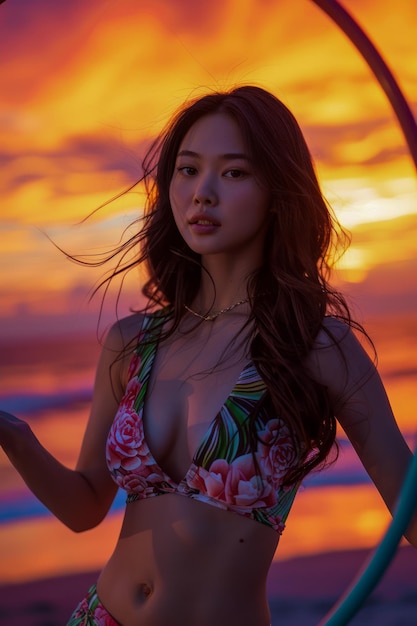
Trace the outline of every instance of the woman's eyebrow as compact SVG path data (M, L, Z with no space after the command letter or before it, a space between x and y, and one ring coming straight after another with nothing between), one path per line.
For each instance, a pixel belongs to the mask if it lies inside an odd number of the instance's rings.
M223 160L242 160L251 161L247 154L241 153L226 153L218 156ZM185 157L201 158L201 155L195 152L190 150L185 149L178 152L178 157L187 156Z

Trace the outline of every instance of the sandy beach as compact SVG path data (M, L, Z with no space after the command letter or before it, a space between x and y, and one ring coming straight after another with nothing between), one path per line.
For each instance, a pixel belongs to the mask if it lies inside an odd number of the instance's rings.
M269 577L268 591L272 615L272 626L316 626L324 617L356 577L372 551L360 550L334 552L308 557L300 557L281 562L274 562ZM380 583L350 623L355 626L415 626L417 622L417 552L412 546L404 546L399 549Z
M272 626L315 626L321 620L355 576L370 553L361 549L347 552L336 552L306 557L298 557L273 564L268 583L268 591L272 615ZM64 626L70 614L89 586L96 580L97 572L79 574L4 586L0 587L0 624L7 626ZM415 626L417 622L417 551L411 547L405 546L400 548L383 579L361 610L351 622L355 626Z

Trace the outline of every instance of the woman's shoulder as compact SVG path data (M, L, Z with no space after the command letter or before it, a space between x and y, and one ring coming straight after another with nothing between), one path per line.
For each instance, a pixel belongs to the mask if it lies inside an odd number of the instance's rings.
M134 351L143 333L154 323L159 324L164 323L164 318L168 317L169 309L167 307L137 312L119 319L110 326L106 333L105 342L105 347L118 351Z
M373 346L371 341L365 331L360 331L360 327L356 328L338 317L326 316L323 320L322 325L315 339L311 353L316 358L341 360L345 362L359 358L365 358L369 360L368 352L365 348L366 344L373 351Z
M123 392L128 381L132 360L137 351L143 335L149 328L149 324L152 320L161 318L160 311L147 312L136 312L119 319L110 326L105 335L102 350L102 360L111 366L113 376L116 381L118 389Z
M135 313L119 319L109 327L106 333L104 345L108 349L120 352L124 350L134 342L135 338L139 337L145 316L143 313Z
M332 316L324 316L321 327L314 341L313 350L326 348L329 349L333 349L337 346L341 346L343 344L351 342L356 340L355 336L350 325L342 319Z
M344 395L361 386L375 372L375 366L358 335L350 325L342 320L334 317L329 316L324 318L321 328L317 336L312 349L307 358L306 365L311 376L338 396Z

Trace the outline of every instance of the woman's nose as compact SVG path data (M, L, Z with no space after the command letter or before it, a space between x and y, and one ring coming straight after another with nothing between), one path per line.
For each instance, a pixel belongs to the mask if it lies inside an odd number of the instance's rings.
M200 180L196 186L194 193L193 201L195 205L213 205L217 203L217 192L215 188L214 181L209 177L205 177Z

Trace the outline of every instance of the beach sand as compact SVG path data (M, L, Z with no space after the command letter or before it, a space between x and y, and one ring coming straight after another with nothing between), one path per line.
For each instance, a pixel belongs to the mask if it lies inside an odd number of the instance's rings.
M323 619L359 573L373 551L353 550L352 551L334 552L308 557L300 557L281 562L274 562L269 576L268 587L272 617L272 626L315 626ZM404 546L399 549L382 579L356 615L349 623L355 626L417 626L417 551L412 546Z
M351 582L370 553L366 551L356 550L347 552L335 552L274 562L268 579L268 592L272 615L272 626L316 626ZM5 585L0 588L0 624L6 626L64 626L69 616L88 588L97 579L97 572L91 572L11 585ZM401 547L382 580L361 610L350 623L356 626L415 626L417 622L417 551L410 546Z

